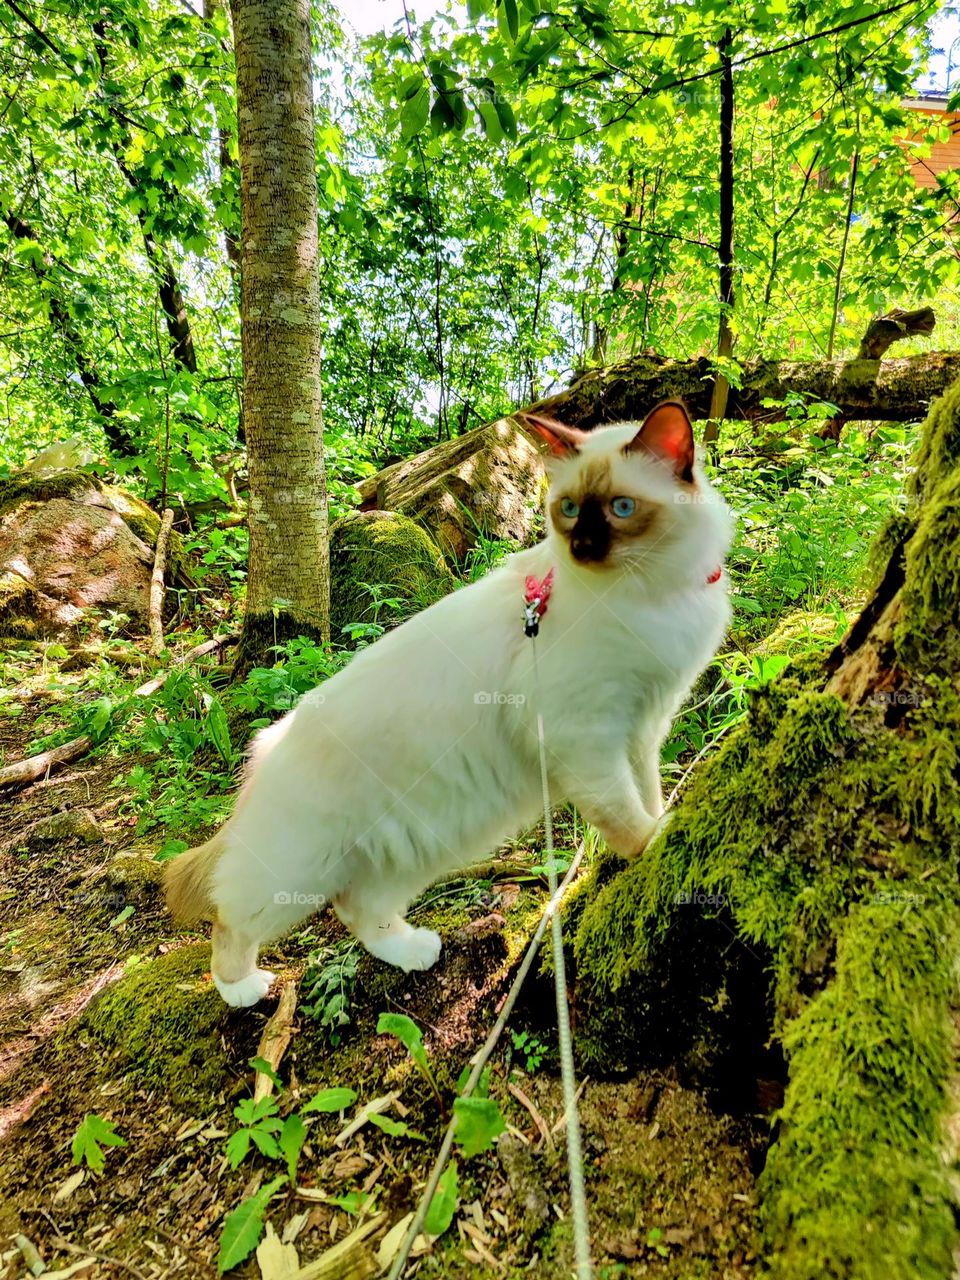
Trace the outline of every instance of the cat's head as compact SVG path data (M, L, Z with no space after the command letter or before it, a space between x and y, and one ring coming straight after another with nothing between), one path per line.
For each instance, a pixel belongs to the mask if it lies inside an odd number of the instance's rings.
M658 404L641 423L625 422L584 432L536 414L523 414L520 419L541 445L549 478L548 537L579 567L598 572L624 568L655 585L684 585L717 568L728 549L732 524L729 511L696 462L693 429L686 409L678 400Z

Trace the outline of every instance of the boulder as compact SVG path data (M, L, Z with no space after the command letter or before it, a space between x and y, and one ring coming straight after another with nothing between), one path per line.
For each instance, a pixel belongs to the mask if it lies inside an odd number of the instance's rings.
M453 561L461 564L480 536L528 545L537 536L544 486L543 471L538 450L512 421L503 419L439 444L418 455L380 471L356 485L361 497L361 510L390 510L409 516L430 533L443 553Z
M81 470L70 470L48 475L22 471L0 481L0 633L24 638L64 636L97 613L113 612L128 617L125 627L132 635L147 631L149 586L160 519L142 500ZM188 582L180 540L174 534L168 554L167 581L176 578Z
M374 510L351 514L333 524L330 531L331 583L331 632L335 642L342 638L344 628L356 622L377 622L388 625L401 619L403 613L412 613L431 604L454 588L455 580L437 545L426 531L410 518L390 511ZM399 599L402 608L384 607L379 601Z

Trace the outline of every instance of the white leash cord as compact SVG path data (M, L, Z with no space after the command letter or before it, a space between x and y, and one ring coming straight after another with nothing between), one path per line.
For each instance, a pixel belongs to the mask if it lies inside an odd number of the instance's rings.
M577 1093L561 922L559 912L554 912L551 921L551 932L556 1001L558 1038L567 1138L567 1154L577 1279L593 1280L581 1134L577 1104ZM552 811L550 802L543 720L538 708L537 723L544 817L548 876L551 898L556 897L558 876L553 843ZM534 685L537 693L538 707L540 700L535 637L530 637L533 648Z

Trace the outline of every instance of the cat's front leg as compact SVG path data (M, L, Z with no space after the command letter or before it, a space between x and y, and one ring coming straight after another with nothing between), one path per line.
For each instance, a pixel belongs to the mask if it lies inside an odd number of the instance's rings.
M399 912L388 913L374 900L364 904L361 894L352 892L334 899L334 908L341 921L372 955L407 972L429 970L439 959L442 943L438 934L431 930L411 926Z
M584 816L598 831L612 852L624 858L632 858L643 852L657 830L660 813L653 814L644 803L629 761L624 759L610 762L605 770L597 760L592 760L589 769L566 770L565 798L573 802Z

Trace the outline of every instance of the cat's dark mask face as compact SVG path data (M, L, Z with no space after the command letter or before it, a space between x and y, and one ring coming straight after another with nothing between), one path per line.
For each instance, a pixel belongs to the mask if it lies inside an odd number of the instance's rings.
M568 541L571 556L579 563L599 567L609 560L618 562L627 549L627 544L643 538L656 536L661 504L628 489L622 481L615 482L614 469L600 459L570 477L575 483L557 487L551 494L549 516L555 531Z
M549 519L555 533L567 543L572 560L587 567L601 568L640 558L673 539L677 526L678 504L696 502L697 487L693 471L694 449L692 427L683 405L667 401L652 411L643 423L624 436L623 428L586 433L534 415L525 415L527 424L548 448L547 467L550 478Z

